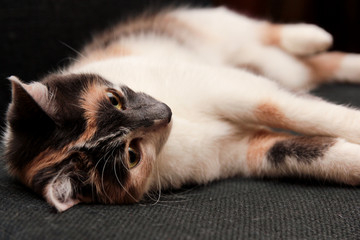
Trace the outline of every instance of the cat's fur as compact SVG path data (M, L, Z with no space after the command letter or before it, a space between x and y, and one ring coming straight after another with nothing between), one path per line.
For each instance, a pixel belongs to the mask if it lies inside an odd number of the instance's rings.
M8 125L4 140L6 158L10 173L41 195L61 212L80 202L98 202L116 204L137 202L148 192L170 187L175 188L187 183L206 183L213 180L237 175L254 177L269 176L307 176L355 185L360 184L360 111L332 104L302 93L325 81L339 81L360 82L360 59L359 55L336 52L324 52L332 43L332 36L320 28L310 24L276 24L250 19L224 8L206 9L191 9L181 8L138 19L115 27L94 39L68 68L47 76L39 82L25 84L15 77L10 77L13 93L7 116ZM300 136L274 132L270 128L280 128L299 132Z

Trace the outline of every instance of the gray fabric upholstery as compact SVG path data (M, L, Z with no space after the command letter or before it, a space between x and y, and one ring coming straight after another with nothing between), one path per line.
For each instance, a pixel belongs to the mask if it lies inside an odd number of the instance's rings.
M360 209L359 205L360 193L358 188L335 185L316 182L296 181L291 179L275 180L256 180L236 178L215 182L206 186L190 186L181 190L164 193L158 202L149 201L143 204L127 205L118 206L114 205L89 205L81 204L59 215L42 199L30 192L20 184L12 180L1 170L0 177L0 239L356 239L360 239L359 223Z

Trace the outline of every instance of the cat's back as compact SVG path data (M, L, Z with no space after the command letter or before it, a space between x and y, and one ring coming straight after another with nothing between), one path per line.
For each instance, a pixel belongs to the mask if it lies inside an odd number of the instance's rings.
M164 62L177 62L198 63L216 65L228 65L229 59L224 59L224 51L228 51L227 47L231 45L230 40L219 35L218 29L230 28L230 26L223 26L219 20L223 18L228 18L230 24L234 21L239 29L236 36L238 46L243 46L247 48L255 42L257 32L253 29L257 22L241 15L236 14L223 7L213 8L203 8L177 7L144 14L129 20L121 22L108 29L100 34L95 35L92 41L85 46L74 63L69 67L72 69L80 67L91 62L101 61L105 59L134 56L146 56L155 60L160 59ZM232 35L232 32L226 33Z
M88 64L114 58L123 58L137 56L146 56L155 60L160 59L164 62L175 60L188 62L190 61L199 62L199 56L193 52L196 51L196 43L201 34L198 30L189 25L178 16L182 12L189 12L191 9L183 8L176 8L163 10L153 13L148 13L120 23L106 30L100 34L95 35L92 41L85 46L74 63L69 66L70 71Z

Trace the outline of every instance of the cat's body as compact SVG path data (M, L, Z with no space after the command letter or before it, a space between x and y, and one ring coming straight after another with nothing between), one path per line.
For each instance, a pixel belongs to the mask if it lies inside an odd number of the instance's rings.
M119 26L98 37L82 51L77 60L66 69L48 76L39 83L27 85L12 76L13 100L8 112L8 127L5 139L6 155L11 173L37 192L43 195L50 204L62 211L79 202L125 203L138 201L148 192L190 183L205 183L216 179L234 176L308 176L356 185L360 184L360 152L359 111L331 104L301 93L325 81L342 80L353 82L360 80L360 57L354 54L336 53L316 53L326 50L332 43L331 35L312 25L278 25L250 19L223 8L212 9L179 9L165 12ZM269 128L281 128L304 134L300 136L274 132ZM288 92L284 88L299 92Z

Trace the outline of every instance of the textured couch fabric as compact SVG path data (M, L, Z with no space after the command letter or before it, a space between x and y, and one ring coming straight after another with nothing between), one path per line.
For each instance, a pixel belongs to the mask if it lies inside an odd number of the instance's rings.
M256 180L236 178L215 182L206 186L189 187L175 192L165 192L157 203L150 201L144 204L126 205L119 206L113 205L78 205L65 212L58 214L42 199L27 190L1 172L0 177L0 192L1 196L0 211L0 239L360 239L359 223L360 209L359 205L360 193L358 188L348 187L314 182L296 181L290 179L276 180Z
M117 205L92 205L80 204L61 214L56 213L45 201L8 176L4 168L4 163L0 160L0 239L360 239L360 188L306 180L283 179L273 180L234 178L215 182L205 186L189 186L179 190L163 193L158 202L148 201L142 204L115 206ZM106 1L105 5L98 1L87 1L87 8L75 1L5 1L0 13L0 26L2 31L0 60L1 106L2 113L9 98L8 83L3 78L12 74L18 74L27 81L34 80L63 63L64 57L75 54L59 42L63 42L78 50L82 43L91 36L92 30L98 30L117 19L124 19L132 13L138 12L155 2L143 1ZM348 85L328 85L313 92L317 95L338 103L349 104L360 107L360 87ZM203 5L207 1L192 1ZM165 1L156 1L156 4L163 5Z

